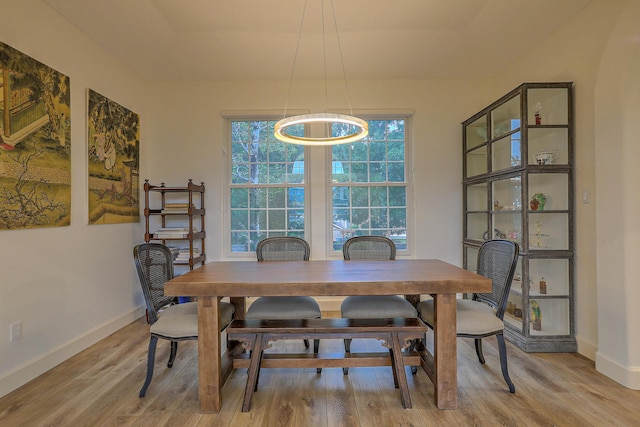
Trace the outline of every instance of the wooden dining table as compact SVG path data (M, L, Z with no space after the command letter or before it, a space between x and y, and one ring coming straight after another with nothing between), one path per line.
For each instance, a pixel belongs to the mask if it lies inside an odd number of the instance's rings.
M165 284L165 295L198 297L198 389L200 413L218 413L222 405L222 388L232 369L231 357L222 356L219 316L219 300L227 296L236 307L236 318L244 318L246 297L271 296L337 296L360 295L404 295L416 305L422 295L431 295L435 301L435 322L433 354L424 348L421 364L434 385L434 402L439 409L455 409L457 405L456 294L461 293L491 291L491 280L441 260L431 259L400 259L392 262L386 261L324 260L268 262L246 261L223 261L211 262L175 278Z

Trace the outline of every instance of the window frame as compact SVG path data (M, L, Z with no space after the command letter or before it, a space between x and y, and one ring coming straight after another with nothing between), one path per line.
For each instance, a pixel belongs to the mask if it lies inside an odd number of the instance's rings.
M305 188L304 205L304 236L312 248L312 259L343 259L342 251L333 250L333 235L332 158L332 146L318 147L304 146L305 165L302 183L293 185ZM234 186L231 181L232 159L232 143L231 127L233 121L276 121L282 118L282 111L267 110L269 111L226 111L221 114L225 121L222 151L226 156L222 193L222 255L222 259L255 260L255 252L231 252L231 190ZM414 169L412 157L413 136L413 110L405 109L388 110L330 111L335 113L355 115L366 120L388 120L401 119L405 120L405 142L404 182L385 182L380 184L386 186L404 186L406 190L406 249L398 250L397 257L410 258L414 252L414 216L413 173ZM305 126L305 135L321 133L325 130L312 126ZM308 110L290 110L287 115L307 114ZM313 209L312 203L316 206L322 202L326 209ZM283 187L279 184L264 184L260 186ZM362 186L369 186L368 183L357 183Z
M276 122L282 118L282 113L270 112L244 112L236 113L228 112L222 114L225 121L224 152L227 156L225 163L225 181L223 200L224 205L223 216L223 258L228 259L248 259L255 260L255 251L237 252L232 251L231 226L232 215L231 204L231 189L236 188L287 188L300 187L304 188L304 205L303 209L305 221L303 231L305 240L309 241L311 214L310 216L309 175L309 151L307 147L303 147L305 165L302 182L298 183L262 183L250 185L233 183L231 173L233 169L232 126L233 122L244 122L267 121ZM306 125L304 133L308 135L309 130ZM295 114L302 114L305 112L299 112Z
M339 183L347 187L378 187L405 186L406 228L406 249L397 249L397 257L411 257L414 251L414 237L413 180L413 163L412 159L413 131L413 110L401 110L367 111L363 110L359 111L354 110L353 113L345 111L334 111L343 114L353 114L368 122L372 120L392 120L401 119L405 121L405 131L404 142L405 146L404 175L405 180L401 182L367 182ZM325 190L327 203L325 227L327 237L326 250L328 258L343 258L342 250L334 250L333 243L333 234L334 230L333 217L333 184L332 180L333 162L332 149L330 145L326 150L325 171L327 177Z

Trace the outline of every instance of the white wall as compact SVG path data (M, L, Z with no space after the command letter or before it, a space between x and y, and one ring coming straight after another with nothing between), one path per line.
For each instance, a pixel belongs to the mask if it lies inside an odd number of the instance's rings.
M1 276L0 285L0 396L8 392L142 315L142 298L132 262L131 248L142 234L139 224L111 225L88 225L86 141L86 89L91 88L134 111L142 116L142 144L146 145L147 131L145 99L141 90L143 82L38 0L4 0L0 9L0 40L71 78L71 125L72 185L71 226L32 230L0 231ZM9 343L9 324L19 320L23 322L23 339Z
M414 200L417 213L415 257L438 258L461 265L461 152L461 122L476 112L476 107L489 103L492 96L479 81L445 80L394 80L390 81L349 81L353 109L385 110L383 109L414 109L413 156L415 167L414 181L418 184ZM285 106L288 82L250 82L172 83L158 82L154 91L162 97L152 104L149 125L153 161L145 176L155 183L164 179L169 185L179 185L189 178L206 183L207 233L208 260L223 259L223 241L220 232L223 228L222 202L226 181L225 174L226 158L224 154L225 141L223 111L281 111ZM315 113L324 109L324 81L293 83L302 87L289 101L289 109L308 109ZM323 214L315 209L312 213L312 257L324 258L326 228ZM321 165L325 158L325 148L313 147L311 154L312 166ZM329 103L328 108L345 108L347 104L339 105ZM312 194L317 201L324 195ZM313 176L311 192L316 191ZM178 108L187 104L190 108Z
M640 235L639 208L640 169L637 164L640 159L640 38L640 2L630 1L613 33L600 67L595 89L595 142L596 172L599 178L597 183L598 201L596 213L597 225L597 262L599 347L596 357L596 369L629 388L640 389L640 311L637 306L640 299L640 287L638 283L640 275L640 250L638 246Z

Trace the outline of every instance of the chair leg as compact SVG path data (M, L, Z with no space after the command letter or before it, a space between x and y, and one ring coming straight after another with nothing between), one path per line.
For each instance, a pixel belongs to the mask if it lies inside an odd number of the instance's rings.
M350 353L350 349L351 339L345 339L344 341L345 353ZM348 367L343 367L343 375L348 375L349 369Z
M417 340L412 340L410 346L408 350L409 351L411 352L415 350L416 348L417 343L419 340L415 339ZM416 366L411 366L411 371L412 375L416 375L418 370L418 367Z
M319 351L319 345L320 341L319 339L315 339L314 342L314 354L317 355ZM322 371L322 368L317 368L317 372L319 375Z
M506 347L504 338L503 334L496 335L498 342L500 358L501 367L504 378L508 386L511 393L515 393L515 387L510 378L508 373L507 362L507 358Z
M169 369L173 366L177 353L178 342L176 341L171 341L171 347L169 360L167 366Z
M482 339L478 338L477 338L473 341L475 341L475 345L476 353L481 364L485 364L485 360L483 355L482 346Z
M148 353L147 368L147 372L145 381L139 393L139 397L141 398L145 396L148 387L151 381L153 375L154 367L156 346L158 338L154 336L151 336L149 344Z

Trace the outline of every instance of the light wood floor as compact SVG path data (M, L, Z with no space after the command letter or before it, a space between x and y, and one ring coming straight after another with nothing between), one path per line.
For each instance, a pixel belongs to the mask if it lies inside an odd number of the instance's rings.
M0 426L113 426L117 425L156 426L456 426L640 426L640 392L627 389L595 371L593 362L577 354L526 354L508 342L509 369L518 392L510 395L501 375L495 339L485 339L486 366L477 362L472 340L458 339L459 408L455 410L438 410L433 404L433 386L422 369L414 376L408 375L413 409L402 409L399 393L394 386L390 367L352 368L347 376L343 376L342 369L325 369L318 376L315 369L263 369L250 413L241 413L242 395L246 379L246 370L234 371L225 386L222 411L218 414L199 414L197 398L197 342L181 343L174 367L167 370L168 342L160 340L156 357L156 371L146 398L137 398L144 378L149 327L140 319L20 388L0 399ZM370 351L378 349L376 341L353 341L352 350ZM302 342L280 342L276 350L302 351ZM342 344L338 339L321 341L321 349L340 349Z

